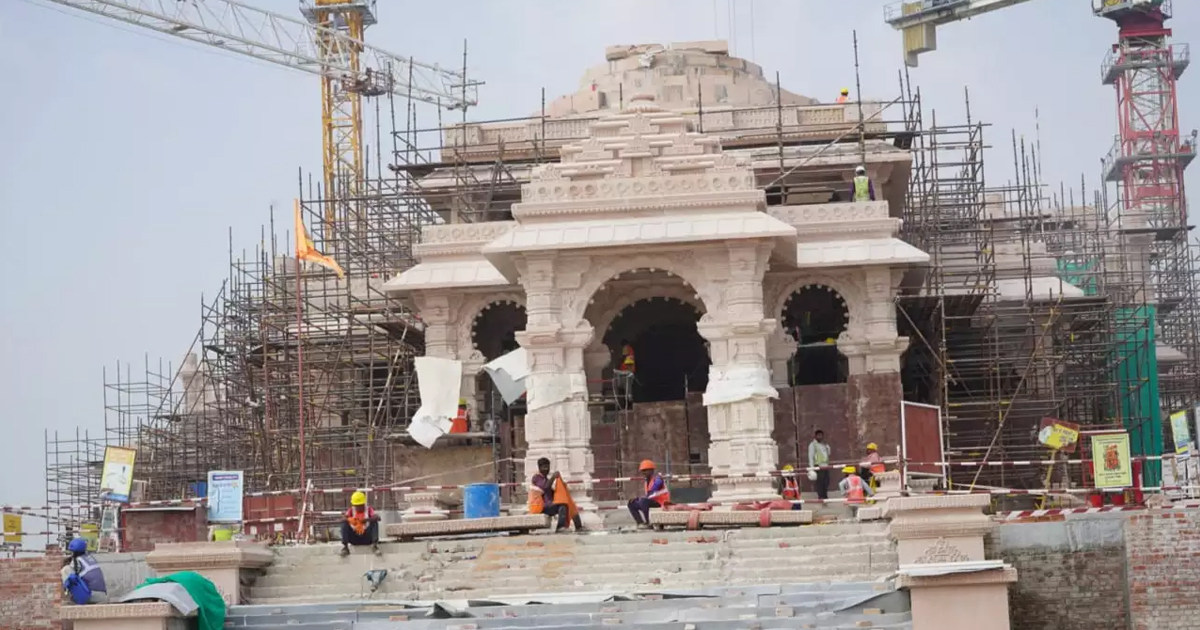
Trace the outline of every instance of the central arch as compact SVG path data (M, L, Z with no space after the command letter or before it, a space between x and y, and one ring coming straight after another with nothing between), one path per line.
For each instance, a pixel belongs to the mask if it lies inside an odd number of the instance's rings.
M654 402L685 399L687 392L702 392L707 386L710 361L704 340L699 334L697 323L702 314L693 304L672 298L646 298L627 305L612 321L603 338L603 343L609 351L611 365L619 365L622 360L622 349L627 342L635 349L637 362L636 383L632 393L633 403Z

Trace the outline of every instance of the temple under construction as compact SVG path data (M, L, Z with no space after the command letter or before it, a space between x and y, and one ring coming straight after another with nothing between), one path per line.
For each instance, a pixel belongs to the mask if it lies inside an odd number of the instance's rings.
M670 125L669 112L750 172L773 220L824 224L831 231L880 230L866 263L888 269L882 295L864 274L862 304L883 305L860 322L855 298L803 270L838 266L829 247L805 264L803 247L786 280L766 292L781 302L766 350L775 398L770 434L779 451L769 465L804 464L812 430L822 428L842 458L856 457L868 440L913 459L1015 461L1047 457L1036 436L1046 417L1071 422L1086 430L1127 429L1135 455L1160 455L1171 441L1163 419L1200 403L1199 248L1189 240L1181 176L1195 148L1178 137L1129 153L1119 143L1097 179L1057 187L1043 181L1040 146L972 117L948 122L900 75L892 97L826 104L788 91L750 61L731 56L722 41L609 48L604 63L587 71L576 93L547 101L531 117L493 121L419 121L417 104L391 96L379 97L378 130L361 178L334 202L323 183L299 182L300 211L315 246L345 268L345 278L294 259L292 209L275 209L254 250L229 252L229 278L201 307L201 326L181 363L122 364L105 374L105 432L46 435L47 500L54 523L73 528L98 517L101 460L107 444L136 448L134 501L202 496L208 470L244 470L248 491L278 491L291 503L265 505L259 516L312 515L340 507L342 498L308 490L490 480L518 484L524 476L526 402L506 405L480 367L514 347L527 325L525 295L477 255L514 223L514 210L549 165L585 159L589 142L627 111ZM640 459L651 456L671 473L703 475L713 470L705 393L714 359L699 328L705 308L688 285L651 268L611 280L614 298L586 311L595 335L583 351L595 500L614 499ZM445 436L430 450L417 445L406 430L420 403L413 359L428 352L463 360L470 429ZM913 467L951 487L1038 488L1083 483L1080 467ZM927 405L939 411L936 450L909 454L899 433L902 400ZM483 298L458 321L432 322L426 293L433 284ZM612 364L627 339L638 350L638 378L630 392L613 385ZM875 186L873 203L853 200L850 180L861 163ZM1146 462L1143 484L1158 487L1164 473L1156 461ZM873 333L881 321L895 328L885 350ZM374 502L393 509L404 497L382 492ZM705 496L711 482L693 481L684 493ZM1108 74L1146 72L1114 61Z

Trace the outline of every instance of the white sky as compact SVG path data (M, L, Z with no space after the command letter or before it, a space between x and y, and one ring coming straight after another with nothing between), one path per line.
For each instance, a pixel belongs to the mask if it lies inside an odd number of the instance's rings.
M227 274L229 232L237 250L254 247L271 204L286 210L296 194L297 168L320 172L319 90L316 77L161 36L38 0L0 1L0 75L5 77L0 109L0 201L8 267L0 305L0 429L0 505L44 503L43 430L103 429L101 369L122 359L140 366L145 355L178 363L200 324L200 294L213 295ZM1010 130L1035 137L1035 109L1039 110L1045 181L1077 187L1082 172L1093 185L1116 131L1115 90L1100 83L1100 64L1118 35L1114 24L1092 16L1086 1L1036 0L939 31L940 51L925 56L912 76L941 121L962 115L964 86L970 89L974 117L991 123L988 184L1002 184L1011 173ZM379 24L367 31L367 41L393 52L447 65L460 64L463 39L470 41L469 72L487 81L473 119L524 115L537 110L543 86L549 98L574 90L584 69L602 62L605 45L730 38L729 0L443 0L423 3L379 0ZM901 65L899 34L883 23L883 2L879 0L736 0L735 52L781 74L785 89L830 101L842 85L853 87L852 30L858 29L864 97L893 98ZM1200 82L1188 74L1179 85L1181 123L1185 133L1199 124ZM1180 42L1200 36L1200 6L1178 1L1173 26ZM248 0L264 8L298 17L296 0ZM1187 183L1199 184L1193 167Z

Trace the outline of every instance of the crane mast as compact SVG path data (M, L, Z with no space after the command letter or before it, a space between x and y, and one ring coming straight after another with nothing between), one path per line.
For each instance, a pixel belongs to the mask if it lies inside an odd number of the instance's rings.
M477 103L478 82L467 81L465 73L399 56L364 43L364 28L375 23L374 0L303 0L300 7L307 23L232 0L48 0L55 3L184 39L318 75L321 79L323 137L323 163L325 194L335 202L325 205L326 228L332 230L339 215L348 218L356 216L352 206L363 178L362 98L391 94L451 109L464 109Z

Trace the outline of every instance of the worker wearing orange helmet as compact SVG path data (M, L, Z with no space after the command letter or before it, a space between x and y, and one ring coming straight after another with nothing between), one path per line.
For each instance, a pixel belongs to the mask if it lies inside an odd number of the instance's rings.
M842 88L838 97L836 100L836 103L841 104L847 103L849 100L849 88Z
M350 555L350 545L359 546L370 545L374 554L380 555L379 542L379 517L372 507L368 505L366 494L361 491L355 491L351 497L351 506L345 513L341 528L342 556Z
M649 512L652 507L664 507L669 501L669 491L663 477L656 472L655 464L650 460L643 460L638 467L645 481L645 495L631 500L628 505L630 511L639 528L649 527Z

